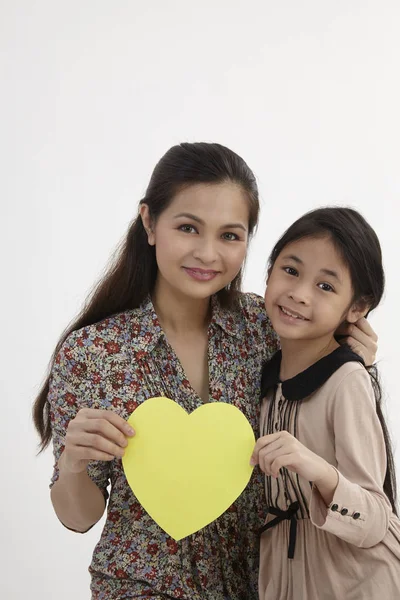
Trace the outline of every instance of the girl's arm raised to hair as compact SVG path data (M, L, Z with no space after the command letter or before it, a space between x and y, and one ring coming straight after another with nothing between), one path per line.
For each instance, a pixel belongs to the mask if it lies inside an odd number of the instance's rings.
M314 525L339 537L359 547L368 548L380 542L386 534L392 512L391 506L382 488L386 471L386 451L382 429L376 412L374 395L369 375L363 367L346 375L336 390L332 410L332 414L336 453L338 482L329 506L327 506L316 486L313 487L310 509L310 517Z
M52 432L55 466L51 487L51 497L54 509L60 521L68 528L78 532L86 532L100 519L104 512L108 496L107 489L109 481L110 461L117 457L122 457L127 444L126 437L133 435L132 430L123 418L111 411L89 408L99 394L99 387L105 384L102 379L94 385L91 375L97 369L93 362L97 356L92 357L89 349L75 344L75 334L71 334L60 350L53 367L48 398Z

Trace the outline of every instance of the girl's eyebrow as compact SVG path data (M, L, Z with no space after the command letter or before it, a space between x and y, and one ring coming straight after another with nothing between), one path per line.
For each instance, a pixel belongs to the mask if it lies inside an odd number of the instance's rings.
M334 278L338 281L341 282L341 280L337 272L329 269L321 269L320 272L325 274Z
M322 268L319 272L334 278L339 282L341 283L341 280L337 272L333 270L329 269ZM295 255L287 255L282 258L288 260L291 260L298 264L303 265L304 265L304 263L300 258Z
M286 255L281 258L288 260L288 259L292 260L297 263L303 265L304 265L303 261L298 257L295 255Z
M188 218L195 221L202 225L205 225L205 222L200 218L190 213L180 213L174 216L175 220L176 219L184 217L184 218ZM234 228L239 228L246 232L247 232L247 229L243 224L239 223L229 223L221 226L221 229Z

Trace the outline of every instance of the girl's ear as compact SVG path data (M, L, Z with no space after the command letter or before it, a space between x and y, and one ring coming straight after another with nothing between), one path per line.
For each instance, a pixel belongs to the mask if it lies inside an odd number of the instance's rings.
M155 243L155 235L154 233L150 215L149 208L147 204L141 204L140 209L140 216L142 220L143 225L148 237L148 244L154 247Z
M348 311L346 317L346 321L350 323L355 323L361 318L365 316L370 310L370 306L366 300L360 300L352 305Z

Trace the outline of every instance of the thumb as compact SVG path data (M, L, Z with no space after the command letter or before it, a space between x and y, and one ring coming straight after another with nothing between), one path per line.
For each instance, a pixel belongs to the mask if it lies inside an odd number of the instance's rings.
M258 463L258 452L254 449L250 459L250 466L256 466Z

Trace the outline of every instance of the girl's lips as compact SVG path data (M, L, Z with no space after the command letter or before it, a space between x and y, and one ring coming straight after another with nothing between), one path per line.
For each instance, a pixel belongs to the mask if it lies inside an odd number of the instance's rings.
M218 275L218 271L200 269L196 268L191 268L183 267L186 272L194 279L198 281L209 281L213 279Z

